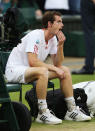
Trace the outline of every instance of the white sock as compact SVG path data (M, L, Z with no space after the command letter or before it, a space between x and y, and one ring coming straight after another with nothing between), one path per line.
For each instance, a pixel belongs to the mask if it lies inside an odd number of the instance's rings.
M68 111L72 111L76 106L74 97L73 96L71 97L65 98L65 100L67 104Z
M38 99L38 108L41 113L45 111L47 108L47 103L45 99Z

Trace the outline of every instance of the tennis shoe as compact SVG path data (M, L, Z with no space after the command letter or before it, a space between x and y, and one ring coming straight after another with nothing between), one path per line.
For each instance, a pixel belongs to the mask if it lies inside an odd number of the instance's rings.
M47 110L41 114L39 112L36 120L36 122L40 123L51 124L58 124L62 123L62 120L56 117L55 115L51 114L49 109L45 109Z
M74 110L70 112L68 110L67 112L64 119L66 120L75 121L87 121L91 120L91 117L83 113L78 106L74 109Z

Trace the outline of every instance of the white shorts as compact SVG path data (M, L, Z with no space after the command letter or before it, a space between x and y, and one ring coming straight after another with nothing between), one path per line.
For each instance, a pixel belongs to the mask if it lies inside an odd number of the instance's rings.
M19 83L25 83L25 79L24 78L26 69L30 67L26 66L13 66L11 67L7 67L6 71L5 72L5 76L8 82Z

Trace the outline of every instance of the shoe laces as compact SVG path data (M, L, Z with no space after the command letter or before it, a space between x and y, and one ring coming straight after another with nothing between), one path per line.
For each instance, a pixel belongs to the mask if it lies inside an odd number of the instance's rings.
M51 110L49 110L51 114L53 114L55 117L55 113Z
M78 106L76 108L79 113L83 115L83 114L86 115L85 111L81 108Z
M48 109L46 111L48 117L55 117L55 115L53 111Z
M75 110L80 113L84 112L83 111L79 106L76 106Z
M78 111L80 111L80 110L79 106L77 106L74 108Z

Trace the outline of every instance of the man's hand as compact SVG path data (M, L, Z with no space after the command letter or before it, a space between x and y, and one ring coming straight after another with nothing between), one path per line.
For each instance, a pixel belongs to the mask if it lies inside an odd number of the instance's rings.
M63 45L65 40L66 40L66 38L62 31L59 31L57 34L58 42L59 40L59 45Z
M65 78L65 76L64 71L59 68L57 68L56 72L60 79L61 77L61 79Z
M95 5L95 0L93 0L92 1Z

